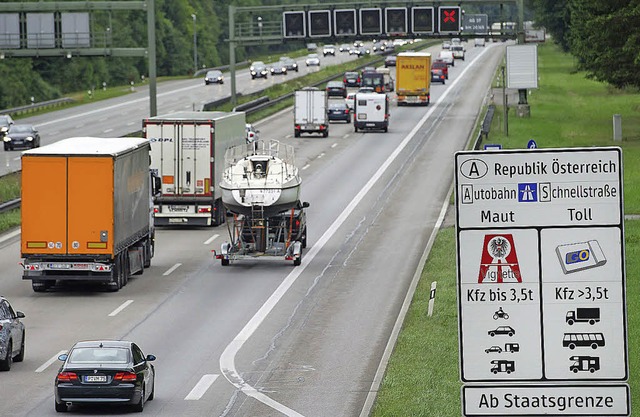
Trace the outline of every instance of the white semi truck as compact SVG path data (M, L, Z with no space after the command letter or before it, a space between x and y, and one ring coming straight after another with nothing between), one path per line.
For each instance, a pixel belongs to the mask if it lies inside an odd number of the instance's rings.
M153 117L143 120L143 133L151 144L151 169L161 180L161 193L154 199L154 222L156 226L180 225L189 226L215 226L225 222L226 212L222 204L220 186L226 149L232 146L245 144L246 140L245 112L177 112L171 114Z

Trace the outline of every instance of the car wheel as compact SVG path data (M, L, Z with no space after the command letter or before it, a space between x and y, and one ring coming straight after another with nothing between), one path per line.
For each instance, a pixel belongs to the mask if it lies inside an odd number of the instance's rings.
M12 361L12 342L13 341L9 340L7 348L7 351L6 356L4 360L0 360L0 371L8 371L11 369Z
M152 384L151 387L151 392L147 400L150 401L154 399L155 389L155 371L154 371Z
M4 143L4 149L5 151L9 151L9 145L6 143Z
M303 235L301 242L301 246L303 249L307 247L307 231L306 227L305 227Z
M354 132L358 132L358 127L356 126L354 126Z
M224 266L228 266L229 264L229 259L222 258L221 261L221 265Z
M25 331L23 331L22 334L22 339L21 346L20 350L18 354L14 359L15 362L21 362L24 360L25 348Z
M133 406L134 411L138 412L142 412L144 409L145 392L145 388L143 384L140 400L138 403Z
M300 254L300 256L293 261L293 265L296 266L300 266L301 264L302 258L302 254Z
M67 412L68 410L66 403L59 403L56 401L54 401L55 407L55 411L58 412Z

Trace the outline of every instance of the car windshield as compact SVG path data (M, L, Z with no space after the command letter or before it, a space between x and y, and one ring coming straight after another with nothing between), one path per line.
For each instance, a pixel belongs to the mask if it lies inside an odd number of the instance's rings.
M25 133L30 132L32 131L32 127L28 125L12 125L9 130L9 132L14 133Z
M72 364L93 363L125 364L129 362L128 350L123 348L74 348L69 357L68 362Z
M207 74L208 77L218 77L222 74L221 71L209 71Z
M329 105L329 109L335 110L346 109L346 104L342 103L334 103Z
M331 81L327 83L327 87L343 87L343 83L338 81Z
M308 58L318 58L318 55L316 54L310 54L309 53Z

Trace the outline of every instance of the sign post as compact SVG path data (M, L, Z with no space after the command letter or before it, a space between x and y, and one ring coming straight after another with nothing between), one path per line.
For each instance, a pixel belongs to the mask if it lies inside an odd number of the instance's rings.
M622 156L620 148L603 148L498 150L487 152L460 152L456 154L456 183L458 291L461 378L463 382L463 412L464 416L541 415L628 416L630 412L628 376L622 187Z

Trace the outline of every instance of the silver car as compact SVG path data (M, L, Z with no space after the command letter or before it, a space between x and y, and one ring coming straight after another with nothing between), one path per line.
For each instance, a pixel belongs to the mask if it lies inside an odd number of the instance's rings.
M13 362L20 362L24 360L25 346L25 329L24 325L20 319L26 316L20 311L14 311L7 299L0 295L0 371L9 371Z

